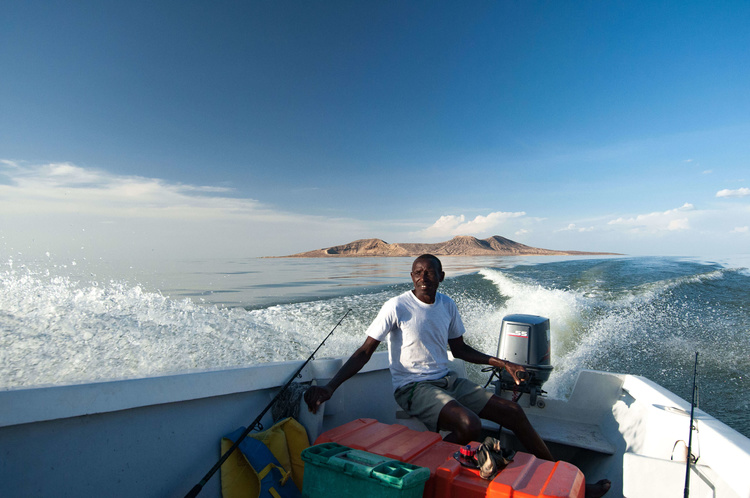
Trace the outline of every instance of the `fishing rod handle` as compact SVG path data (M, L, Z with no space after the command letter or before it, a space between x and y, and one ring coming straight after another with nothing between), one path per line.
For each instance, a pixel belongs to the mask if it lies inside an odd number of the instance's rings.
M199 483L194 486L185 496L185 498L193 498L197 497L201 490L202 490L203 484Z

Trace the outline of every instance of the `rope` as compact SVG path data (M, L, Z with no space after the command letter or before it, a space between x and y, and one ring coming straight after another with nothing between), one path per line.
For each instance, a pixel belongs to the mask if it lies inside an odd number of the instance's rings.
M291 417L298 420L300 408L300 402L304 393L309 388L310 382L302 383L292 382L273 406L271 412L274 423L286 418Z

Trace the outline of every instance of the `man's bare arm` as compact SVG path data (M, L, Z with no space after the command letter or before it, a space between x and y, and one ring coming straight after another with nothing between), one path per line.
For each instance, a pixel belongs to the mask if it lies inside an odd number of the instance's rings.
M320 405L324 402L330 399L335 390L343 383L361 370L370 359L380 342L368 336L362 346L356 350L330 381L324 386L311 386L305 393L304 397L309 409L312 413L316 413Z
M486 354L476 350L464 342L462 335L461 337L447 340L454 357L471 363L483 365L490 365L497 368L505 368L510 374L518 386L525 378L521 378L517 375L522 372L526 372L525 368L521 365L517 364L492 356Z

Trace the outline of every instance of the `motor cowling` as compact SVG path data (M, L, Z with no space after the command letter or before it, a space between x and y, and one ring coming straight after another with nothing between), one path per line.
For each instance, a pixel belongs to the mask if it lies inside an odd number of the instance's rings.
M530 405L537 405L537 397L546 393L542 389L542 385L548 380L553 368L551 364L550 319L541 316L521 314L506 315L502 322L497 353L496 357L524 366L529 376L527 380L517 385L510 374L505 369L501 372L499 381L495 381L495 391L498 395L502 390L512 391L518 393L528 393L530 397Z

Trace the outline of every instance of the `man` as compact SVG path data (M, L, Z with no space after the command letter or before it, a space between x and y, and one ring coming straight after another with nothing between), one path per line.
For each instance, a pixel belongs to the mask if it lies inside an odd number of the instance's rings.
M454 301L447 296L436 291L445 277L440 260L432 255L426 254L419 257L413 262L411 276L415 288L387 301L367 331L367 337L362 346L357 349L326 386L312 386L304 396L310 410L315 413L320 405L331 398L334 391L345 381L361 370L383 340L388 339L390 366L396 402L409 414L418 418L431 430L451 431L444 440L461 444L479 440L481 436L481 418L491 420L511 430L530 453L545 460L554 460L547 446L533 428L519 404L498 397L467 379L459 378L450 370L446 346L450 346L453 356L468 362L506 369L518 385L525 379L525 367L480 352L465 344L463 337L465 330ZM609 488L609 481L599 481L599 491L587 488L587 496L602 496Z

